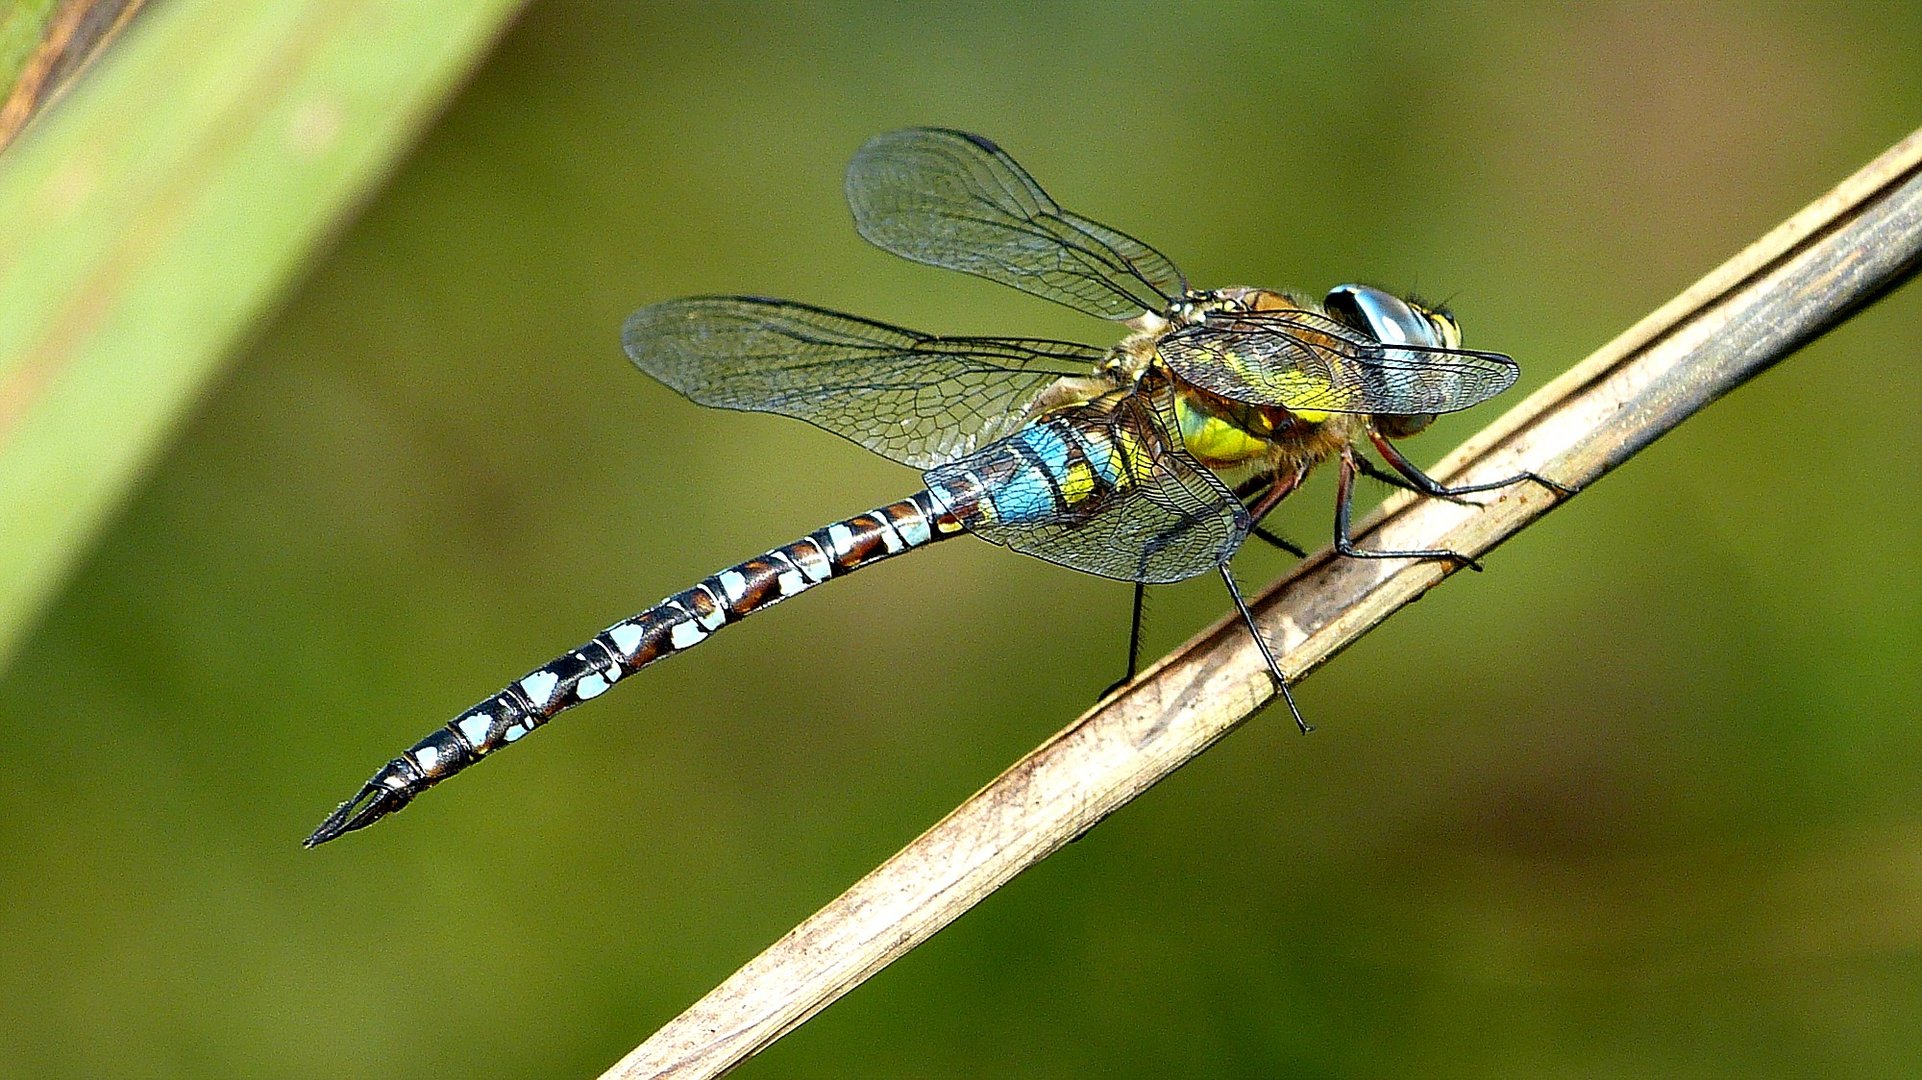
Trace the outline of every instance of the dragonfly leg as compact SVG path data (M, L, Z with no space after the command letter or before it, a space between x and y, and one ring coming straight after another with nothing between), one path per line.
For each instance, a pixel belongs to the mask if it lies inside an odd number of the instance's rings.
M1268 491L1276 481L1276 476L1271 473L1262 473L1247 478L1238 483L1233 490L1235 497L1245 503L1252 498Z
M1250 534L1298 558L1306 558L1307 552L1303 548L1264 528L1260 523L1283 498L1297 488L1305 475L1299 471L1286 483L1276 475L1261 475L1245 481L1235 489L1234 494L1243 501L1254 497L1248 508L1254 523Z
M1288 494L1298 487L1305 474L1299 471L1286 481L1273 474L1257 476L1244 481L1234 489L1234 495L1243 501L1254 499L1247 506L1254 523L1251 529L1252 534L1280 549L1300 558L1306 558L1305 550L1265 529L1258 523ZM1126 674L1119 680L1105 689L1097 700L1105 698L1132 681L1137 673L1144 613L1145 584L1137 582L1135 586Z
M1376 449L1401 477L1394 478L1374 469L1373 463L1359 458L1361 471L1378 479L1433 497L1452 499L1460 495L1498 489L1526 481L1533 482L1564 496L1576 494L1575 489L1551 480L1531 471L1525 471L1501 480L1456 486L1445 485L1429 476L1410 461L1386 437L1371 428L1369 434ZM1408 483L1400 483L1402 477Z
M1146 584L1136 581L1134 588L1131 625L1126 672L1123 677L1103 690L1097 700L1107 697L1133 681L1137 672L1141 641Z
M1387 484L1395 488L1446 500L1464 505L1476 505L1469 500L1456 495L1440 494L1426 489L1396 472L1384 469L1365 456L1356 455L1356 467L1360 474Z
M1350 448L1343 448L1339 468L1335 531L1335 545L1337 552L1346 557L1375 559L1404 558L1435 560L1449 560L1478 572L1483 569L1480 563L1472 557L1447 549L1367 550L1355 547L1350 536L1351 507L1354 479L1358 471L1355 456Z
M1260 632L1249 609L1243 599L1227 563L1222 563L1219 569L1231 597L1267 666L1270 675L1284 699L1301 732L1305 734L1315 729L1304 719L1292 695L1290 684L1282 672L1265 639Z
M1271 532L1262 526L1256 525L1250 530L1252 535L1277 548L1298 558L1306 558L1307 552L1303 548Z

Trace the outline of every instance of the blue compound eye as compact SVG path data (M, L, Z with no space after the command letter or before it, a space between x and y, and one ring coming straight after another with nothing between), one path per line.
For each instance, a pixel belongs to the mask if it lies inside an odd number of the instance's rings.
M1434 319L1401 298L1372 286L1349 284L1332 289L1324 301L1324 308L1329 315L1356 329L1364 331L1382 343L1447 348L1448 343L1441 328Z

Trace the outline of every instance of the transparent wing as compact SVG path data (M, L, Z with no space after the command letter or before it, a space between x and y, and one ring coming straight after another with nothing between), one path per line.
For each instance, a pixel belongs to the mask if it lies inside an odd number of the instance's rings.
M1064 375L1088 376L1105 355L1101 349L1075 343L999 338L942 338L797 303L750 297L704 297L668 301L635 311L623 327L624 350L643 371L701 405L773 413L809 421L891 459L923 469L950 460L1022 426L1026 408L1040 392Z
M1076 570L1109 578L1155 584L1179 581L1214 569L1234 555L1253 525L1244 506L1218 478L1161 435L1174 422L1170 398L1133 394L1103 416L1085 408L1076 422L1107 426L1116 440L1133 440L1148 451L1142 459L1128 462L1129 482L1108 496L1072 505L1056 502L1052 512L1021 523L969 523L968 530L988 541ZM979 482L988 492L1007 480L1020 459L998 446L991 446L925 473L931 489Z
M1157 344L1161 357L1182 380L1237 401L1302 410L1356 413L1415 414L1447 413L1471 407L1509 388L1520 372L1512 358L1496 353L1405 345L1386 345L1326 316L1303 310L1219 314L1168 335Z
M1106 319L1126 320L1147 311L1159 314L1186 291L1185 278L1165 256L1132 237L1062 209L1010 156L984 137L946 129L916 128L876 136L859 149L849 167L845 187L858 231L877 246L911 260L971 273Z

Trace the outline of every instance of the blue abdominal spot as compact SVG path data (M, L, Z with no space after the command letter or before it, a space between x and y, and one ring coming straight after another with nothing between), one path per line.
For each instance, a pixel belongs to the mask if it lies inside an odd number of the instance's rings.
M1051 515L1055 509L1053 489L1044 475L1034 468L1025 468L993 492L991 500L996 520L1001 523L1018 524L1041 520Z

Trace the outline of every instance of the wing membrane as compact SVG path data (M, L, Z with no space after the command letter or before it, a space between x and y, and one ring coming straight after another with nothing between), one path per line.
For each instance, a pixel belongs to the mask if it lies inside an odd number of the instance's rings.
M623 327L623 344L632 361L646 373L698 403L721 408L774 413L805 420L906 465L927 468L962 455L1021 426L1026 407L1061 375L1088 375L1105 354L1082 344L1026 339L938 337L797 303L750 297L703 297L668 301L635 311Z
M969 523L969 531L987 540L1071 569L1115 579L1155 583L1176 582L1214 569L1235 553L1253 525L1244 506L1216 476L1159 435L1175 423L1166 389L1158 395L1131 394L1102 417L1088 417L1086 422L1109 425L1120 441L1132 441L1151 450L1142 462L1128 462L1129 482L1106 498L1055 507L1053 514L1016 524ZM1005 469L1013 459L998 447L986 447L975 454L926 472L930 488L941 488L978 479L993 489L996 470Z
M1163 359L1181 378L1204 389L1240 401L1299 410L1380 414L1433 414L1464 410L1509 388L1520 372L1513 359L1499 353L1382 343L1326 316L1303 310L1219 314L1169 335L1157 344Z
M911 260L974 274L1103 318L1125 320L1146 312L1161 313L1187 289L1184 277L1167 258L1144 243L1090 219L1065 211L1006 153L984 137L943 129L921 128L888 133L869 140L855 155L847 174L846 191L858 231L877 246Z

